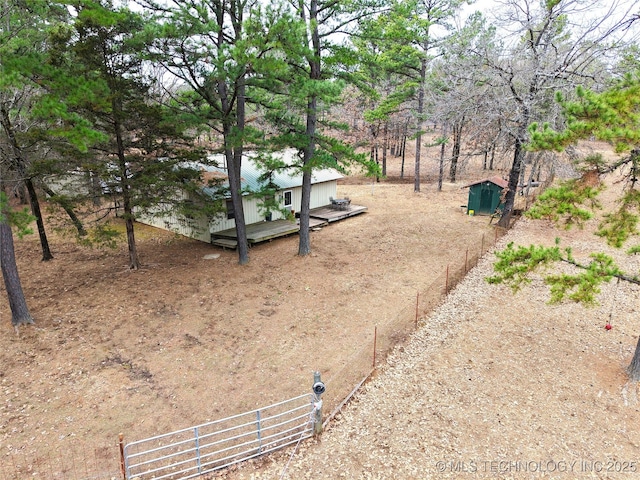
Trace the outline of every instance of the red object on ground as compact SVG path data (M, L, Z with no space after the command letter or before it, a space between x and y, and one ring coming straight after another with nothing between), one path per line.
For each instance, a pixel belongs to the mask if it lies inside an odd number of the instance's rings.
M607 323L605 327L606 330L610 330L612 329L612 325L609 323Z

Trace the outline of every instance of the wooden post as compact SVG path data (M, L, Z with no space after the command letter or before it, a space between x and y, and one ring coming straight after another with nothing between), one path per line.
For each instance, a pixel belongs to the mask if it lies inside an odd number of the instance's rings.
M448 292L449 288L449 267L447 264L446 272L445 289L445 296Z
M372 368L375 369L376 367L376 356L377 336L377 326L378 325L374 326L374 333L373 352L373 357Z
M124 452L124 444L123 440L124 436L122 432L119 435L119 444L120 460L121 472L123 476L123 480L127 480Z
M417 330L418 325L419 307L419 291L417 293L416 300L416 304L415 323L415 327Z
M485 235L483 232L481 244L481 248L480 255L482 256L484 252L484 247Z
M465 273L469 272L468 271L468 249L467 247L465 254Z

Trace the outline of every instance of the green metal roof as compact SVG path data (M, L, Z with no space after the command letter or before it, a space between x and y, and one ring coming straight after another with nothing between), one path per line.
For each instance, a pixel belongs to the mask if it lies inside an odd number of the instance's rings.
M266 184L269 180L264 177L267 172L256 160L257 153L253 152L247 152L243 157L241 169L241 186L243 190L256 191ZM270 181L281 190L302 186L302 173L299 168L292 166L285 169L279 169L271 172ZM318 170L314 170L312 177L312 184L327 182L337 180L343 177L337 170L329 168ZM215 161L218 166L203 166L206 171L217 173L219 177L226 178L227 174L226 163L223 154L209 156L209 160ZM280 159L287 165L293 165L300 161L296 156L296 150L288 150L271 155ZM226 180L224 185L228 185L228 180Z

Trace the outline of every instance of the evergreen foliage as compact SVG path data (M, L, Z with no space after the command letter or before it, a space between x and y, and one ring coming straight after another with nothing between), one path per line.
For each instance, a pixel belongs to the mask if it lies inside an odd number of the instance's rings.
M70 161L65 166L61 161L41 166L52 168L47 173L65 176L72 169L77 172L85 172L92 182L88 189L88 197L98 198L104 195L115 203L106 209L122 207L118 214L125 220L130 267L135 269L139 267L134 231L134 221L139 215L158 216L176 212L189 218L199 206L201 213L212 214L214 205L202 192L201 171L192 164L204 157L204 152L190 144L191 119L162 104L152 90L153 84L145 72L146 65L140 49L144 47L144 38L140 36L146 21L141 15L123 7L117 8L107 2L86 1L76 4L77 14L74 19L73 30L67 35L57 37L53 48L67 52L56 61L65 68L66 76L80 79L71 84L80 88L53 90L67 108L90 124L93 135L89 145L76 145L76 150L60 144L60 152ZM104 223L97 223L92 233L82 239L83 243L91 242L113 246L116 232ZM82 202L87 196L79 194L72 199L68 197L59 200ZM60 84L51 79L54 87ZM102 201L98 208L105 209Z
M546 124L541 128L533 123L529 129L532 141L528 148L537 150L552 149L561 150L570 144L585 138L594 138L609 142L622 157L608 163L598 156L585 159L583 167L586 174L580 179L562 183L545 191L529 215L534 218L548 218L555 221L563 220L566 226L579 225L590 217L592 209L599 206L596 196L601 189L588 180L607 174L618 174L625 183L625 189L618 202L618 209L605 213L596 233L610 245L619 248L638 233L637 226L640 215L640 196L636 187L640 142L640 77L637 73L625 77L603 92L596 92L582 88L577 90L577 101L567 101L559 97L566 120L566 129L557 131ZM596 304L601 285L615 278L640 285L640 277L635 273L624 272L609 255L598 252L591 253L589 264L581 264L574 259L569 248L535 246L514 248L511 243L505 250L495 253L499 260L494 264L495 274L487 279L490 283L507 283L516 291L530 279L532 274L556 262L562 262L577 268L571 273L542 273L545 283L550 286L551 302L571 301L587 305ZM628 370L631 380L640 380L640 341ZM637 253L640 249L633 246L628 253Z
M585 184L579 178L562 182L557 186L548 188L537 198L535 203L526 213L527 217L535 219L547 219L556 223L563 222L567 230L573 226L582 227L585 221L593 217L593 210L601 207L597 197L602 187L595 187Z

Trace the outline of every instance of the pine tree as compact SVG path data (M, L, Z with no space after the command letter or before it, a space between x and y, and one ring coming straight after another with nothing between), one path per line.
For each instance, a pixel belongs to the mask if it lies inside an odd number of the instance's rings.
M10 0L1 2L0 43L0 263L7 296L12 315L12 323L16 328L22 324L28 324L34 321L28 308L18 272L15 255L12 227L18 226L20 235L28 232L25 221L30 222L34 218L25 216L24 212L13 210L9 204L7 192L22 184L28 184L32 207L39 214L37 198L27 171L28 163L13 120L19 117L21 109L28 110L31 97L38 88L30 79L41 63L44 42L49 26L56 23L55 8L50 9L47 3L38 1L28 2L15 2ZM43 242L43 260L51 257L40 214L38 226ZM46 21L49 13L49 22Z
M295 166L303 175L298 255L303 256L311 254L310 235L310 213L311 181L314 170L332 168L345 172L353 165L360 165L368 175L379 175L379 168L364 155L356 153L353 147L337 138L335 132L346 130L347 126L330 118L331 108L340 103L344 87L352 78L346 67L353 62L354 54L350 47L336 44L333 39L335 34L355 25L356 20L374 12L377 3L369 1L348 1L337 3L331 1L312 0L299 2L290 16L290 25L281 42L281 50L286 60L282 70L275 72L279 91L269 90L277 95L269 104L266 116L277 129L277 134L270 140L274 148L294 148L299 151L300 162Z
M589 156L580 163L584 174L581 179L564 182L545 191L527 214L533 218L544 218L563 223L568 227L581 224L592 216L593 209L598 207L596 179L603 175L611 174L622 175L627 185L616 210L606 213L596 233L612 246L620 248L638 233L637 226L640 219L640 193L637 187L637 176L640 159L640 72L627 75L605 91L599 93L583 88L578 88L576 101L565 101L559 96L567 126L559 132L546 125L532 124L529 130L532 140L529 148L539 150L553 149L559 151L578 140L592 137L609 142L621 156L618 160L606 162L599 156ZM516 291L524 284L530 281L530 274L559 261L575 267L575 273L545 274L544 279L551 289L551 302L572 301L587 305L595 303L602 284L614 279L640 285L640 276L636 273L625 272L610 256L594 251L588 264L579 262L573 257L571 248L535 246L517 247L511 244L504 250L496 253L498 260L494 265L495 274L487 279L491 283L507 283ZM630 378L635 381L640 380L640 341L628 370ZM640 252L640 246L631 246L628 251L631 255Z
M182 195L186 190L196 196L200 191L200 173L189 161L201 159L200 152L189 143L186 134L191 122L163 105L154 97L152 80L146 77L144 58L141 54L145 47L140 35L146 23L141 15L126 8L115 8L107 1L103 3L88 2L78 3L74 27L76 34L60 38L61 43L67 46L68 54L64 55L67 79L74 76L80 79L77 83L85 88L83 97L77 99L78 90L52 92L67 103L67 107L88 122L99 137L91 144L73 151L67 149L66 156L74 155L76 168L88 172L99 189L116 200L113 207L125 223L130 269L138 269L140 265L135 238L135 220L140 213L160 215L168 211L194 208ZM52 90L61 83L51 84Z
M246 264L249 260L247 237L242 199L241 176L242 161L246 146L259 141L262 135L247 124L247 104L252 99L251 83L260 83L261 77L258 66L274 46L264 35L262 12L259 2L242 0L224 0L198 1L176 0L169 9L162 3L146 2L156 15L155 23L147 25L147 33L151 39L149 43L150 59L160 64L188 90L179 103L183 112L192 116L198 122L200 131L207 133L214 132L219 137L227 168L229 194L233 205L239 263Z

